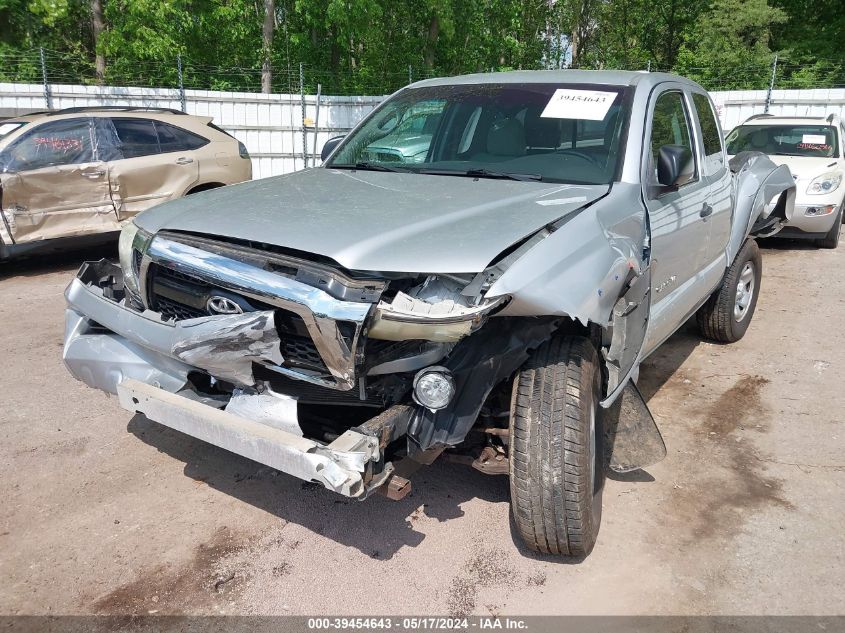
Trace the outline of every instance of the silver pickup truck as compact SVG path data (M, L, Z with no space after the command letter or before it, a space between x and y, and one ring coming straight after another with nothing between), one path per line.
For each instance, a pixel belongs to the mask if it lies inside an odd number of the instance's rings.
M489 475L509 475L514 524L528 546L538 551L582 557L593 548L599 528L605 466L623 472L649 465L665 456L664 442L635 384L640 363L694 314L705 337L726 343L741 339L752 319L761 283L761 257L753 236L774 234L791 216L795 193L792 176L760 154L743 153L728 162L713 105L701 86L674 75L632 72L544 71L474 75L418 82L395 93L345 137L326 143L323 166L289 175L235 185L158 206L138 216L120 236L120 262L86 262L68 288L64 361L76 379L116 395L124 409L345 496L362 499L377 491L397 499L410 491L410 472L444 453ZM420 132L402 121L425 114L427 148L405 161L403 128L419 143Z

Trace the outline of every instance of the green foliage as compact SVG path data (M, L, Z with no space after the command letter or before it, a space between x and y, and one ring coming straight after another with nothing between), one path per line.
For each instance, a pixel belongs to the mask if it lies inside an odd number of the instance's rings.
M275 0L275 28L271 55L274 91L298 91L300 62L304 64L305 86L312 93L320 83L324 93L387 93L420 78L491 70L577 67L668 70L691 76L711 88L761 88L767 86L774 51L780 54L779 87L845 85L845 49L841 45L845 19L840 0L505 0ZM97 43L93 40L91 0L0 0L0 80L41 81L38 47L46 48L49 81L57 83L94 82L94 50L106 55L105 83L116 85L173 86L177 84L177 55L182 58L185 87L255 91L261 87L263 0L102 0L105 28Z
M787 14L779 8L769 6L768 0L716 0L693 28L690 39L680 50L677 68L682 73L710 86L735 86L749 89L764 88L768 85L769 78L766 69L770 67L772 58L769 42L771 27L787 20Z

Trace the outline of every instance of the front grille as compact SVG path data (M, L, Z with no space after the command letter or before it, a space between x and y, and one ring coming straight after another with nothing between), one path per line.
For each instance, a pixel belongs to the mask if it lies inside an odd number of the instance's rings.
M369 388L365 400L360 400L360 390L340 391L309 383L304 381L286 377L275 372L268 368L255 364L252 369L256 379L267 381L274 391L296 398L300 404L338 405L383 407L386 403L384 392Z
M165 320L174 320L178 321L206 316L210 315L207 311L184 305L166 298L158 296L156 300L154 309L160 313Z
M274 310L276 314L276 325L281 341L281 353L286 367L306 369L323 373L329 373L301 318L296 314L279 309L274 306L229 292L197 277L152 263L149 274L150 307L161 314L163 319L179 321L207 316L215 316L206 308L209 298L218 294L234 299L247 312L262 310Z
M311 369L322 370L326 368L320 355L311 339L307 337L301 337L294 334L287 334L282 337L281 349L282 357L292 366Z

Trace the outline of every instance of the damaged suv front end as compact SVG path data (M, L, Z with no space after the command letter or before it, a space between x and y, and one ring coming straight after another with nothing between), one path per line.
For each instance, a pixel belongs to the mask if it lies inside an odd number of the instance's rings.
M362 497L385 483L394 471L386 450L432 459L433 436L423 434L422 418L447 408L467 381L461 366L452 364L456 347L508 301L505 296L490 299L462 294L474 277L418 275L392 279L352 276L321 263L207 237L161 232L154 236L133 224L125 229L120 241L120 266L104 261L86 263L66 292L68 307L64 359L73 376L91 386L118 395L124 408L275 468L349 496ZM391 446L407 435L406 446Z
M728 163L711 103L700 86L669 74L590 71L527 71L429 80L401 89L359 124L318 168L219 189L154 208L136 217L120 238L120 264L89 261L69 287L64 360L76 379L118 396L122 407L177 430L346 496L362 499L377 491L399 499L410 491L409 474L446 451L485 474L509 475L514 523L531 549L575 556L588 554L598 533L606 453L612 470L625 473L654 463L667 455L663 440L635 383L641 362L695 313L707 337L729 343L743 337L755 307L762 263L752 235L775 233L793 213L795 186L790 173L757 154ZM367 149L402 144L403 123L424 113L433 124L424 159L402 161Z
M449 160L414 162L415 171L347 158L381 138L394 138L399 121L420 109L444 115L431 143L464 144L449 151L480 152L479 164L514 159L553 165L531 147L542 153L544 126L540 111L561 84L441 85L435 83L395 95L357 128L326 166L278 178L252 182L160 206L141 215L125 228L119 241L119 266L105 261L86 263L66 292L68 307L64 360L73 375L90 386L118 395L122 406L175 429L345 495L362 498L377 489L397 497L410 489L401 475L435 459L443 450L464 444L479 470L505 472L510 379L535 348L566 322L585 329L595 303L594 288L574 286L554 309L524 290L515 302L505 287L531 276L503 277L507 269L576 214L607 195L618 166L627 110L624 85L607 87L615 104L599 132L577 133L588 149L571 152L576 183L568 182L568 169L539 176L467 170ZM619 247L633 257L642 229L630 243L608 246L605 230L595 219L580 237L599 249L598 263L625 272L630 268ZM563 258L555 276L545 275L542 283L569 283L558 277L577 275L580 266Z

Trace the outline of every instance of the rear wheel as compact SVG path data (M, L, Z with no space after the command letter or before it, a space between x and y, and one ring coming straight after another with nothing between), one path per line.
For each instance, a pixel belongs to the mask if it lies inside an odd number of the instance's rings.
M701 333L706 337L719 342L732 343L741 339L748 328L756 307L762 277L762 258L758 246L754 240L749 239L745 243L725 275L721 285L695 315Z
M833 249L837 248L839 240L843 217L843 208L845 208L845 203L843 203L831 229L825 237L816 240L815 242L818 247L828 249Z
M570 556L584 556L591 551L596 540L601 520L602 491L604 482L603 437L599 413L601 378L596 349L587 338L579 336L559 336L543 344L520 371L515 381L512 398L509 446L511 505L515 526L527 546L535 551Z

